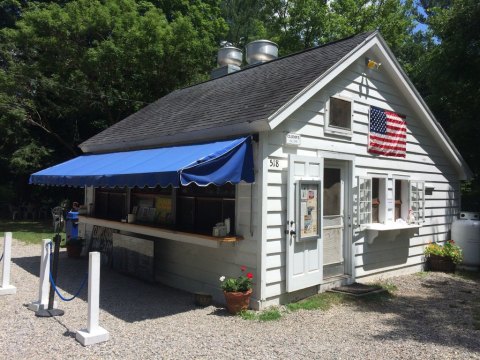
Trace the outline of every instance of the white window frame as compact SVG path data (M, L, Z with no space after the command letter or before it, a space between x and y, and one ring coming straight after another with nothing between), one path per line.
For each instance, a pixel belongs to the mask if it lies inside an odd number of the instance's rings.
M373 222L373 179L379 179L378 188L378 196L380 204L378 211L378 224L385 224L387 221L387 188L388 176L385 174L370 174L367 176L358 176L357 211L357 225L377 224L377 222ZM369 190L370 199L362 199L362 182L366 183ZM365 216L362 214L368 214L368 222L364 222ZM366 207L362 206L366 204L368 207L367 211L361 211Z
M374 174L366 176L359 176L357 181L358 185L357 202L357 224L360 226L374 223L372 218L373 210L373 178L379 179L379 197L380 205L378 211L378 223L385 224L387 217L387 185L388 177L383 174ZM367 189L369 196L368 200L362 197L365 191L362 187L362 183L366 183ZM366 207L361 205L366 205L367 209L363 211ZM366 218L368 222L365 221Z
M351 137L353 133L353 124L354 104L354 100L343 96L335 95L329 97L326 104L325 117L325 124L324 133L329 134L347 136ZM350 104L350 129L340 127L332 125L330 125L330 100L333 98L349 102Z
M359 176L358 179L357 184L357 225L362 226L360 225L368 224L372 222L372 178Z
M410 180L408 184L409 190L409 209L412 209L415 219L415 223L419 224L425 222L425 182L417 180ZM418 204L416 207L416 202Z

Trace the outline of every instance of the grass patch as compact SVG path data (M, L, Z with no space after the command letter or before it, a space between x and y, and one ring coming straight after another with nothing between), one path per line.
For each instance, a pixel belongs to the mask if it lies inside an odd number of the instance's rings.
M275 307L272 307L265 310L261 311L258 312L249 310L240 312L240 316L245 320L269 321L274 321L278 320L282 317L282 313L279 309Z
M258 319L261 321L274 321L278 320L283 316L278 308L271 308L261 312L258 316Z
M242 319L247 320L255 320L257 319L257 315L255 311L249 310L244 310L246 311L241 311L239 314Z
M320 310L325 311L329 309L334 305L340 304L346 302L346 296L342 294L325 292L325 293L318 294L313 296L294 303L287 304L287 309L291 311L304 310Z
M348 303L354 303L360 305L375 301L383 301L392 297L394 292L397 291L397 286L389 282L376 284L388 291L384 292L368 294L361 297L355 297L344 294L332 292L324 292L296 302L285 305L286 313L301 310L313 310L328 311L332 306ZM249 310L241 312L239 315L245 320L268 321L274 321L278 320L284 315L285 311L276 307L272 307L258 312ZM480 306L479 308L479 327L480 325Z
M429 272L425 271L422 271L415 273L415 276L422 278L425 278L429 276Z
M390 282L380 282L382 283L374 284L375 285L379 286L384 289L389 293L392 294L398 290L398 288L394 283Z
M0 233L2 237L5 232L12 232L13 238L30 244L40 244L42 239L48 238L53 239L54 234L53 229L52 222L47 220L48 221L16 221L1 219L0 222Z
M476 280L476 281L480 280L480 271L471 271L463 270L459 270L455 272L454 276L456 276L469 280Z

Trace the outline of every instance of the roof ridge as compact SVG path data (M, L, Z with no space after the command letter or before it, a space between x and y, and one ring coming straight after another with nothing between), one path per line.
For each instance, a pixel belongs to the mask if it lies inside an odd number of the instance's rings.
M270 64L302 54L323 48L329 46L358 37L369 34L369 35L379 31L377 30L372 30L353 35L340 39L336 40L323 44L319 45L282 56L266 62L248 65L238 70L228 74L226 74L216 78L207 80L181 88L175 90L171 92L174 92L191 88L199 85L218 80L219 79L224 78L245 72L246 71L261 66Z

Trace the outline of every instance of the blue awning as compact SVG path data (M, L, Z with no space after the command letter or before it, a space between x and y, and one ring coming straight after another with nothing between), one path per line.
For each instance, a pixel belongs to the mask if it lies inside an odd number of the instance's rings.
M238 139L162 148L89 155L84 155L35 173L30 176L30 184L66 186L125 187L144 186L154 187L158 185L164 187L170 185L177 187L194 183L201 186L205 186L209 184L222 185L229 182L234 184L244 181L250 183L254 182L254 169L251 136Z

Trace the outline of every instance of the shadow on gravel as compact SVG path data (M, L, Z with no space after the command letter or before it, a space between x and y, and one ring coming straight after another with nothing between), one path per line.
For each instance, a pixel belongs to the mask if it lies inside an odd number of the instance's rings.
M398 295L377 301L355 301L356 311L369 312L374 312L382 314L395 314L396 318L388 320L388 325L395 329L374 337L381 341L386 341L410 339L423 343L433 343L441 345L460 347L476 351L480 350L480 319L478 319L480 312L480 278L465 280L456 275L449 275L448 277L436 278L429 276L417 279L419 287L427 289L429 293L428 297Z
M193 310L197 308L193 303L193 295L187 292L179 290L156 283L149 283L117 272L102 265L101 272L100 305L101 309L126 322L133 322L162 317ZM57 285L62 295L68 298L77 292L88 269L88 258L72 259L67 257L66 252L62 251L60 257ZM11 259L14 263L38 278L39 276L40 256ZM88 298L88 284L86 284L79 295L78 298L86 302ZM56 294L56 301L62 302ZM75 299L71 301L80 301Z

